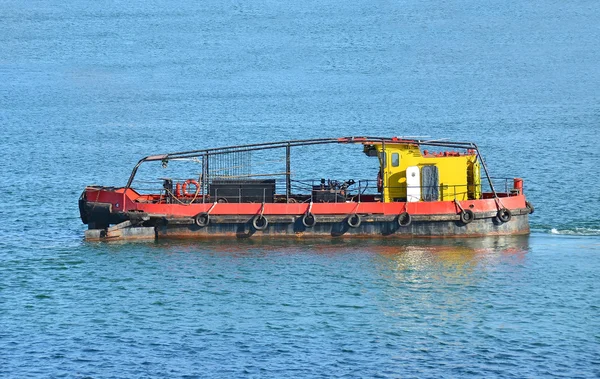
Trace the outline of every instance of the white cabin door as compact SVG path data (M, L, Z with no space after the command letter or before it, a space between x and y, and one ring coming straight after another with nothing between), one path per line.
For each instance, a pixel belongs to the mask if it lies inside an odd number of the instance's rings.
M420 171L418 166L409 166L406 170L407 195L407 202L416 202L420 201L421 197L421 188Z

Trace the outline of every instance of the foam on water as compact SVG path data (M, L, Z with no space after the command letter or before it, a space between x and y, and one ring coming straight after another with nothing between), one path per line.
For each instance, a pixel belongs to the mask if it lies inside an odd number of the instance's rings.
M551 234L564 235L589 236L600 236L600 229L584 228L562 229L553 228L549 230Z

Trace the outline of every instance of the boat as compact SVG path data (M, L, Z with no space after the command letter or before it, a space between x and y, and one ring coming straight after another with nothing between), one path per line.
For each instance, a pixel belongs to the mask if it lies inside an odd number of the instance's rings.
M137 162L125 186L117 187L88 185L79 198L80 219L89 226L84 238L91 241L179 238L269 238L282 237L305 238L315 237L350 238L475 237L494 235L520 235L529 233L529 215L534 208L525 198L522 178L492 178L476 143L401 137L353 137L295 140L230 146L147 156ZM333 171L330 178L310 178L296 177L316 167L307 157L296 159L305 149L310 158L325 157ZM358 168L360 177L339 179L343 161L351 168ZM185 163L193 172L169 171L169 176L160 174L167 168ZM374 167L369 172L357 163L359 157L365 157ZM146 173L150 178L146 181L138 180L141 168L150 167ZM346 154L346 147L351 147L352 155ZM312 152L316 149L324 149L319 155ZM344 151L337 155L336 148Z

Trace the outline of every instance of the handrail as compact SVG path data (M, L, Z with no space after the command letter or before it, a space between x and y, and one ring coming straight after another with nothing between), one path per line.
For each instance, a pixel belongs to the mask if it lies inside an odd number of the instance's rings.
M431 146L450 147L468 149L474 148L478 151L477 146L471 142L459 142L413 139L398 137L378 137L352 136L351 137L308 139L261 143L240 145L236 145L207 149L195 150L147 156L139 160L133 169L129 179L125 187L129 189L140 165L145 162L156 161L161 161L165 162L170 159L198 157L202 156L207 157L220 154L281 148L291 149L291 147L324 144L332 144L336 143L340 144L353 143L359 144L377 143L400 144L409 144Z
M320 179L307 179L303 180L296 180L292 182L296 191L284 196L286 202L292 197L301 202L362 202L364 196L368 195L370 201L380 201L379 192L367 192L370 188L375 190L373 179L362 179L355 182L356 186L344 187L331 187L325 185L322 192L325 197L319 197L315 198L321 183ZM508 197L520 193L513 188L509 187L510 183L514 178L491 178L494 183L504 182L505 191L501 193L484 191L482 184L478 184L476 189L473 184L440 185L436 186L409 186L405 184L389 186L384 187L388 190L393 190L415 188L425 189L436 188L438 194L435 198L427 199L420 197L418 202L435 201L457 201L477 200L469 197L470 194L479 193L477 199L488 198L492 195L497 199ZM159 202L175 202L186 205L196 202L216 201L220 198L225 198L232 202L246 202L245 198L252 198L251 202L277 202L282 200L283 192L275 191L272 195L267 193L266 189L262 188L262 196L243 194L245 189L241 187L236 189L237 195L229 192L225 195L220 194L220 188L215 188L214 192L201 194L196 193L193 198L189 196L177 196L164 188L137 188L136 191L156 191L148 195L140 192L141 197L154 196L159 196ZM276 188L285 183L284 178L275 180ZM409 198L394 198L393 201L408 202Z
M348 192L358 192L365 193L365 189L371 188L374 189L375 179L358 179L353 185L338 189L344 189ZM441 184L437 186L425 186L419 185L413 186L409 186L405 184L398 184L396 185L387 185L383 188L390 189L423 188L430 188L434 187L443 188L461 187L466 188L474 186L474 184ZM301 179L299 180L292 180L292 187L300 190L311 191L315 187L319 187L321 183L319 179ZM148 186L148 188L144 187L135 187L136 190L153 190L158 191L164 188L158 185L162 180L153 181L145 180L135 182L146 185L157 184L156 187ZM214 180L219 183L224 182L231 184L246 184L247 182L241 178L240 180L225 178L219 178ZM514 178L493 178L493 182L497 184L501 183L506 189ZM278 187L285 184L285 178L274 179L275 183ZM341 186L345 182L342 180L331 180L336 183ZM324 190L336 189L324 184ZM180 181L184 181L186 178L173 178L173 180ZM476 185L483 190L483 184ZM282 195L285 192L281 191Z
M286 172L280 175L285 175L286 199L290 199L292 188L290 161L290 147L326 144L363 144L380 143L384 149L386 144L396 145L401 144L407 144L419 146L431 146L474 150L478 159L483 167L485 175L494 198L499 198L485 162L477 145L471 142L414 139L410 138L392 137L350 136L352 137L307 139L284 141L237 145L207 149L194 150L157 155L151 155L140 159L134 167L127 182L125 188L130 188L141 164L145 162L156 161L162 161L165 166L169 159L176 159L202 157L203 167L203 173L208 171L208 158L216 155L282 148L286 148ZM383 177L383 188L391 188L387 184ZM358 188L362 189L360 181ZM364 192L359 192L359 198ZM206 194L202 194L203 201ZM279 174L271 174L275 177ZM209 179L207 174L204 178ZM383 196L383 191L379 193ZM368 183L365 192L368 187Z

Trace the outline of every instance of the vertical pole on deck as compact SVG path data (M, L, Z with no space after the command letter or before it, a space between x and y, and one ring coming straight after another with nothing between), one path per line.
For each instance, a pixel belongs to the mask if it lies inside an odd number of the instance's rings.
M477 145L473 144L477 153L477 155L483 167L491 189L495 199L496 198L499 197L498 196L493 185L491 178L488 171L487 167L483 158L481 155Z
M200 184L200 188L201 194L203 201L202 201L204 204L205 194L206 196L204 188L205 187L205 183L204 179L205 179L204 171L205 165L205 161L204 156L202 156L201 167L202 172L201 172L199 180Z
M291 152L291 148L289 142L286 147L286 203L290 201L289 200L291 193L291 156L290 158Z
M204 163L203 167L204 171L204 181L206 185L207 190L205 195L203 198L203 204L205 200L207 195L209 195L209 158L208 153L205 153L204 158Z

